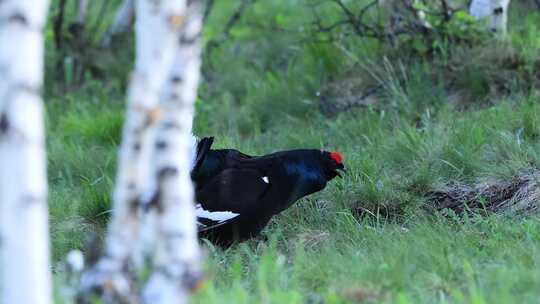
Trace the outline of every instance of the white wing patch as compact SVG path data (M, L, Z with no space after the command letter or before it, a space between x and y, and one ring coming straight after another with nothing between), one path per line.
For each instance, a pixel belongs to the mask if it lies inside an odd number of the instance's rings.
M236 217L240 215L237 213L232 212L228 211L208 211L204 209L203 208L200 204L196 204L196 216L200 218L203 218L211 220L220 223L222 223L226 221Z
M269 180L268 176L264 176L263 178L262 176L262 180L266 183L269 184Z

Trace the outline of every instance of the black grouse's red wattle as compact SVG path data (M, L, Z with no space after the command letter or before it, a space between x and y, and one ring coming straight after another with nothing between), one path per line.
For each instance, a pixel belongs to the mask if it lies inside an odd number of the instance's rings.
M257 235L267 224L273 216L288 208L300 198L321 190L325 187L328 181L341 174L337 170L344 170L341 155L335 151L330 152L313 149L302 149L278 152L262 156L250 156L233 149L211 150L213 138L204 138L199 141L191 175L195 185L195 194L197 205L197 214L201 236L208 238L218 244L227 245L235 241L241 241Z

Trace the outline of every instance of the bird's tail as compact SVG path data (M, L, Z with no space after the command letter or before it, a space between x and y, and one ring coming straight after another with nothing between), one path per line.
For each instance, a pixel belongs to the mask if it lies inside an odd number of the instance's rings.
M214 137L206 137L202 138L198 141L196 151L196 155L193 167L191 171L191 174L192 178L196 176L200 167L212 145L214 140Z

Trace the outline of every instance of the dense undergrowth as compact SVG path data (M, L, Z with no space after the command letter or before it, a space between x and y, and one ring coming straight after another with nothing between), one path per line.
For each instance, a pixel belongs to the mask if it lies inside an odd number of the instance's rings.
M427 53L425 45L406 36L398 49L376 39L356 36L344 30L335 34L314 32L310 1L264 1L252 3L226 36L221 30L237 6L231 1L216 1L205 28L205 41L219 41L218 46L206 50L194 132L198 135L215 135L219 147L234 147L252 155L299 147L336 149L342 152L348 173L321 192L302 200L274 220L265 232L269 241L253 240L224 251L207 244L209 281L195 297L195 303L455 303L534 303L540 295L540 219L534 209L525 215L480 214L479 210L467 209L463 214L425 212L433 202L431 194L454 184L473 186L483 182L498 183L539 169L540 158L540 15L517 3L511 7L510 32L506 40L464 32L467 43L453 43L441 34L435 49ZM69 249L82 248L89 233L103 237L111 206L110 193L113 184L124 103L125 85L133 53L128 34L113 51L88 52L102 69L98 76L88 72L80 85L69 79L69 60L65 61L66 85L56 84L57 70L49 63L46 92L48 135L51 230L54 259L58 265ZM339 11L329 3L313 8L330 20L339 18ZM59 56L53 45L49 29L47 58L52 60ZM109 13L94 31L101 33L111 17ZM361 6L362 1L349 3Z

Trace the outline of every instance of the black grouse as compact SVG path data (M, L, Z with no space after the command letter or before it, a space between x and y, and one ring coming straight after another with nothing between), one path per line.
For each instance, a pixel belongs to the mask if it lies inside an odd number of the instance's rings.
M302 149L278 152L262 156L250 156L233 149L210 149L214 138L203 138L198 143L194 157L191 175L195 185L196 210L198 219L200 236L207 238L217 244L226 246L235 241L242 241L255 236L264 228L273 216L288 208L300 198L321 190L326 186L327 182L340 175L339 170L345 171L341 155L335 151L330 152L313 149Z

